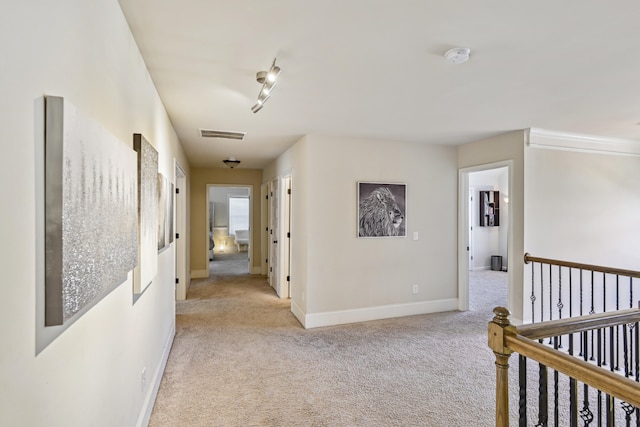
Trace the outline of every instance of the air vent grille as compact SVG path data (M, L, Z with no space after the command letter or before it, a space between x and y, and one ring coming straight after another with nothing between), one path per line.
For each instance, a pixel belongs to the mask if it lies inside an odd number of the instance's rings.
M245 136L246 136L246 132L236 132L224 131L212 130L200 129L201 137L206 138L217 138L239 140L244 140Z

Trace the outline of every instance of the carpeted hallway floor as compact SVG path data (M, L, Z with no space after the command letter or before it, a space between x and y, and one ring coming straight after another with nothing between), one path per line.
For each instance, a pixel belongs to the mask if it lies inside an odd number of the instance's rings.
M187 300L177 304L176 336L151 419L150 426L494 426L494 358L486 343L486 328L494 306L506 304L506 273L489 271L472 272L470 295L471 309L467 312L451 312L304 330L290 311L290 301L279 299L262 276L227 274L220 268L210 279L193 281Z

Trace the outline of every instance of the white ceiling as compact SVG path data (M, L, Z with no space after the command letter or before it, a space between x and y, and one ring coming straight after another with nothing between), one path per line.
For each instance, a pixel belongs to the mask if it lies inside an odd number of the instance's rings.
M324 0L119 0L153 79L193 167L225 167L220 161L232 155L243 161L239 167L261 168L307 133L435 144L460 144L509 131L533 127L568 132L640 140L640 2L630 0ZM268 69L275 56L282 71L275 91L260 113L250 112L261 86L255 80L256 71ZM199 129L248 132L245 141L200 138ZM457 65L447 64L442 54L452 47L471 47L471 61Z

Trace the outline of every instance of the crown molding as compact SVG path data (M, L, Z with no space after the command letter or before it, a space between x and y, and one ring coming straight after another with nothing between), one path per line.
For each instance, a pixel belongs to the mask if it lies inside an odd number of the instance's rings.
M528 128L525 132L526 143L528 147L562 150L585 152L589 153L634 156L640 156L640 141L627 139L605 137L592 135L568 133L538 128Z

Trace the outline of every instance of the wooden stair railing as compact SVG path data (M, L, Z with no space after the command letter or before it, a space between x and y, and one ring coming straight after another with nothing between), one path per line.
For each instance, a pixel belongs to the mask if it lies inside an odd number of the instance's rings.
M495 316L488 326L488 343L496 358L496 427L509 427L508 361L511 354L515 352L570 377L573 381L577 381L625 402L633 407L640 408L640 383L578 358L536 341L545 338L560 336L622 325L635 324L640 321L640 309L631 309L551 321L517 327L511 324L509 320L510 311L503 307L498 307L493 310ZM571 421L574 426L578 421Z
M528 253L525 253L524 258L525 263L534 262L551 265L561 266L575 269L592 271L628 277L640 278L640 271L631 270L602 266L581 263L558 260L546 258L532 256Z
M524 293L529 296L530 304L523 316L533 323L555 319L559 319L630 308L634 308L640 291L640 271L616 268L537 257L524 253L525 268Z

